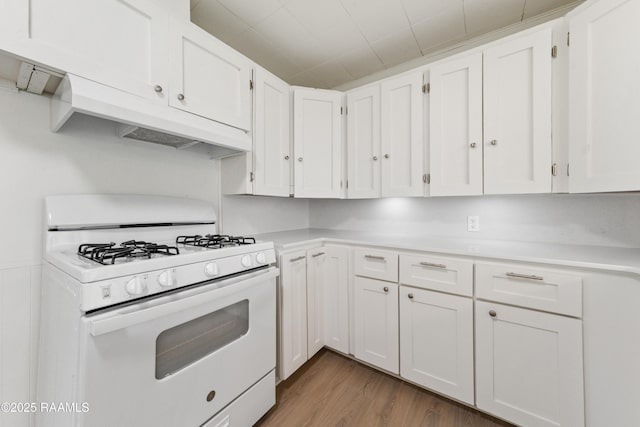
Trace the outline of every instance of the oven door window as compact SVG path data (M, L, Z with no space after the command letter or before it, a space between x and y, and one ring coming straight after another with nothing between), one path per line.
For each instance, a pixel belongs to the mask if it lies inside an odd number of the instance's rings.
M162 379L186 367L245 335L249 328L249 300L244 300L219 310L163 331L156 340L156 367L155 374L157 379Z

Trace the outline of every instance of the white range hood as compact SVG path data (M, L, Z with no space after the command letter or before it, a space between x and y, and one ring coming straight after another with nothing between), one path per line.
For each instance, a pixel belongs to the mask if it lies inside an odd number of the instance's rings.
M214 158L224 157L245 151L251 150L251 134L239 129L170 107L163 103L154 102L68 73L61 82L52 98L51 111L51 127L54 132L61 130L70 117L76 113L85 114L114 121L121 124L117 131L119 136L170 146L179 149L187 149L204 153Z

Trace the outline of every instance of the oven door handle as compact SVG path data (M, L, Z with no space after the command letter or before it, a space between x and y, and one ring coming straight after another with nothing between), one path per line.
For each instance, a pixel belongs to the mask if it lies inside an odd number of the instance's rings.
M159 298L159 300L167 298L169 302L161 302L154 306L146 308L142 305L137 311L129 307L100 315L88 320L90 334L95 337L143 323L176 313L184 311L246 289L278 276L280 270L274 267L255 273L249 276L242 276L215 282L211 284L185 291L189 294L175 300L176 294ZM213 289L205 289L211 285L215 285Z

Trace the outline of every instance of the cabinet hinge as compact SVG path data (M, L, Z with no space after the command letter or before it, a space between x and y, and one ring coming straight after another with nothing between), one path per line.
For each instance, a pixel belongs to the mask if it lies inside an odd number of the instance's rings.
M340 110L340 114L343 115L343 107L341 107Z
M571 165L567 164L566 173L567 176L570 176L569 170L569 166Z
M427 84L423 84L422 88L422 92L425 93L430 93L430 83L425 83Z
M253 90L254 86L253 80L250 80L250 84L249 87L250 85L250 90Z
M557 176L557 163L553 163L551 169L551 173L553 177Z
M252 172L250 172L250 182L254 182L254 173Z
M551 50L551 54L552 58L556 58L557 56L557 47L558 46L554 45Z
M345 115L348 115L348 107L345 107Z
M567 46L570 46L570 32L567 32L567 38L566 40Z
M423 182L427 184L430 184L430 174L424 174L422 178L423 178Z
M346 187L344 188L348 189L349 187L349 183L347 179L346 182Z

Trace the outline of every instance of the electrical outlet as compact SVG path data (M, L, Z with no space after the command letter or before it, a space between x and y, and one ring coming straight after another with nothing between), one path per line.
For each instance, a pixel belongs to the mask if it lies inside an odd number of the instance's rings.
M479 216L468 216L467 219L467 230L470 232L478 232L480 229Z

